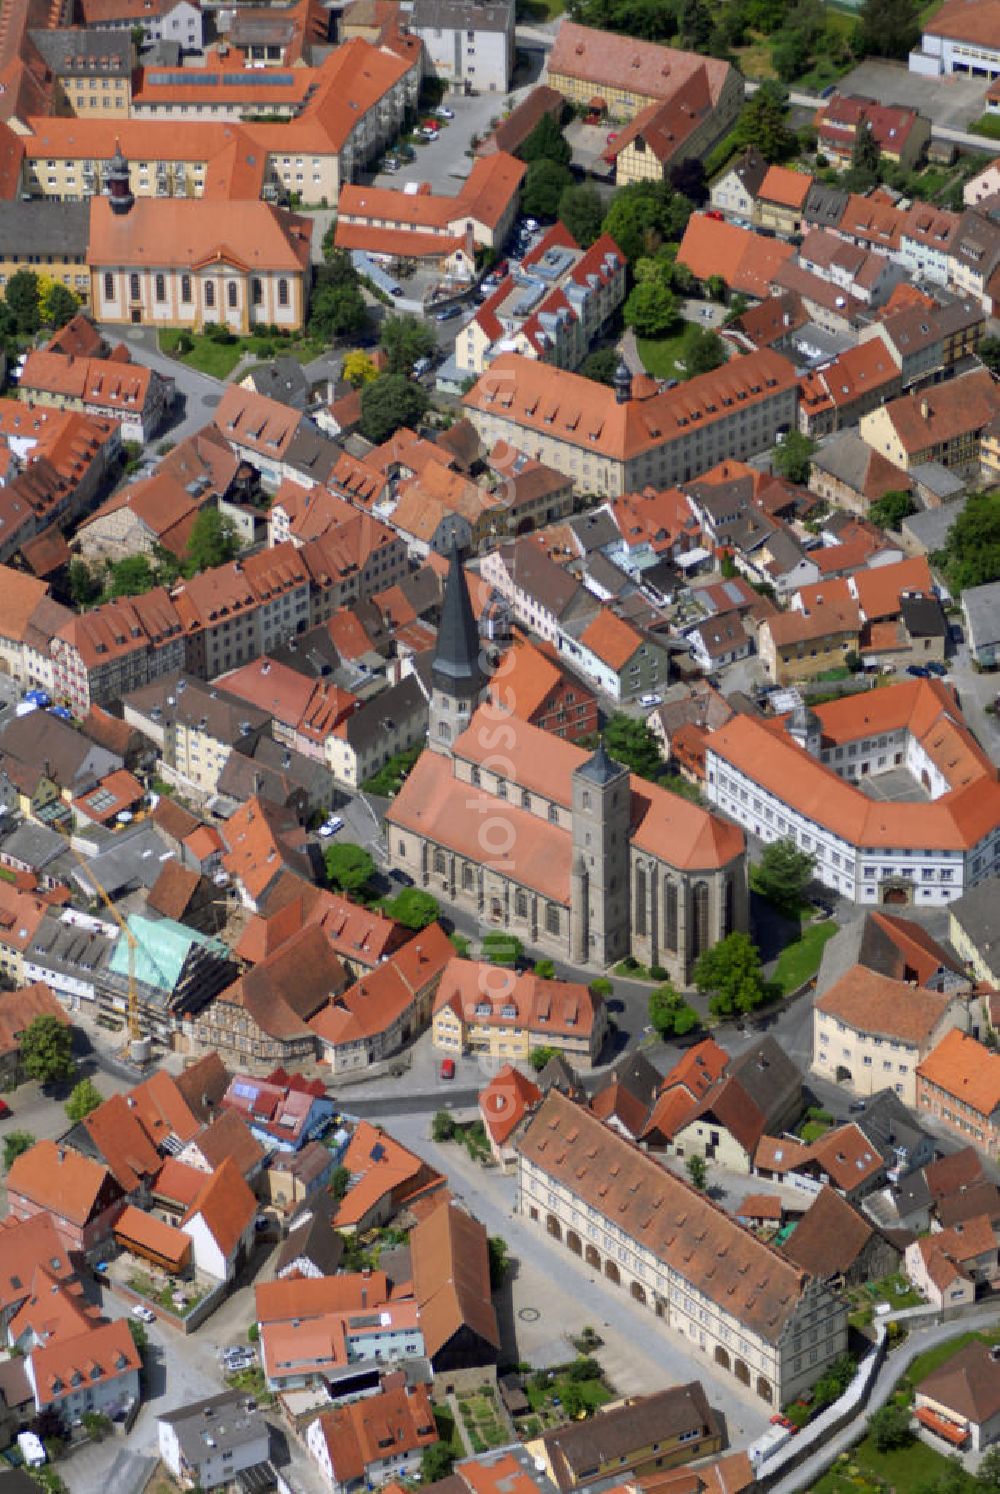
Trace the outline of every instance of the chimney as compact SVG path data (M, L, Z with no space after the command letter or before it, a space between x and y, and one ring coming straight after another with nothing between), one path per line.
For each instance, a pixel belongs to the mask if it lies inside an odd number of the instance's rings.
M920 404L920 410L921 418L926 421L930 416L931 411L929 402L926 398L922 398Z

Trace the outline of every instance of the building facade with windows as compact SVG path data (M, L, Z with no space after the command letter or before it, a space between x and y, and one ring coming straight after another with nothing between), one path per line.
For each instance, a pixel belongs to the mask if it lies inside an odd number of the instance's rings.
M518 1161L517 1213L654 1314L664 1329L680 1336L686 1351L732 1377L767 1404L781 1406L810 1388L847 1348L846 1303L821 1281L802 1270L590 1112L553 1088L537 1109L516 1145Z
M110 177L112 197L92 199L88 256L91 278L91 306L100 322L199 328L215 322L246 334L256 324L274 324L295 332L304 325L311 276L310 253L311 222L255 200L213 205L189 200L132 199L125 162L113 163Z
M815 858L815 876L827 886L857 902L923 906L947 904L1000 869L1000 785L997 770L966 727L951 691L938 681L920 680L809 710L800 706L791 716L766 721L739 716L711 735L707 745L705 794L709 802L765 841L789 838ZM923 793L923 802L889 802L868 797L859 785L862 779L905 768Z

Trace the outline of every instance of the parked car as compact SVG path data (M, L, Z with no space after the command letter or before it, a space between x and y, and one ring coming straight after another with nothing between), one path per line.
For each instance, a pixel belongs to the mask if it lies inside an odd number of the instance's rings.
M156 1315L151 1309L141 1304L137 1303L132 1306L131 1311L132 1316L150 1325L156 1321Z
M718 210L710 210L705 213L705 217L714 221L724 221L724 213Z
M395 173L399 171L400 167L399 161L393 157L387 157L382 166L383 171L390 173Z
M332 816L325 821L318 829L317 834L322 838L328 838L339 832L344 827L344 822L342 818L338 816Z
M653 707L662 703L662 697L656 693L650 692L640 696L639 701L640 705Z
M449 120L453 120L455 116L454 111L442 105L436 108L434 112L437 117Z
M11 1108L7 1102L0 1097L0 1119L8 1119L12 1114Z
M72 713L69 709L61 705L49 706L49 713L66 722L72 722L73 718Z
M451 1080L455 1078L456 1067L454 1058L447 1057L441 1060L440 1073L441 1080Z
M522 230L530 234L538 231L540 224L534 217L528 217L523 220L522 226Z
M435 314L435 320L439 322L445 322L460 316L462 313L462 309L459 305L451 304Z
M931 677L931 671L925 666L912 664L907 666L906 673L914 677L926 679Z
M949 669L947 665L939 661L930 661L926 666L927 669L933 676L944 677L948 675Z
M44 709L51 705L51 698L47 692L43 690L33 688L25 692L24 700L36 706Z
M863 1100L854 1100L849 1103L848 1109L849 1113L861 1113L865 1111L866 1107L866 1102Z

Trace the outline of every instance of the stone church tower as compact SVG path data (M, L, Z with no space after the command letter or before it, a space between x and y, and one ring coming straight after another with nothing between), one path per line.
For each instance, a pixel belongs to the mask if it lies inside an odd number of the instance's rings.
M572 783L571 954L574 963L604 966L625 957L630 952L629 875L631 802L629 770L608 757L602 740L592 757L573 772Z
M455 740L468 726L472 715L483 698L486 682L480 659L480 640L463 568L456 549L452 548L441 619L431 677L432 688L429 712L428 746L434 751L450 754Z

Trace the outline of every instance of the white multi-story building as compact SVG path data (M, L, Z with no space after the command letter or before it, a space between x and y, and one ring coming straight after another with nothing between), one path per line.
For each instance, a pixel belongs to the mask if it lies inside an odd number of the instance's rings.
M937 681L920 681L837 701L814 712L801 707L783 720L737 718L712 735L707 745L705 790L708 800L762 840L789 839L814 858L817 879L858 903L927 906L946 904L1000 868L1000 786L995 769L968 731L950 691ZM862 781L901 768L910 774L918 802L891 802L864 793Z
M227 1390L221 1394L162 1413L157 1422L160 1457L183 1489L197 1487L204 1490L231 1485L242 1471L266 1462L270 1454L269 1426L261 1410L245 1392Z
M957 74L993 80L1000 77L1000 0L982 0L977 4L970 4L968 0L948 0L923 27L920 51L910 52L909 71L926 76Z
M423 41L425 70L447 82L454 90L466 93L506 92L509 88L514 62L515 5L512 0L480 0L476 3L463 3L459 0L413 0L412 7L405 19L409 30Z

